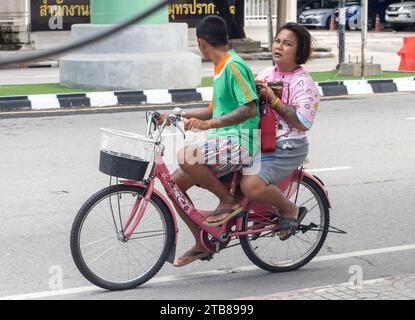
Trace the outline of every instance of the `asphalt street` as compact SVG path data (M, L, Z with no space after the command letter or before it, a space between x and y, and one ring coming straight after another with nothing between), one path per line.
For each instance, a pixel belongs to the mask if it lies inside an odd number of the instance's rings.
M152 281L134 290L119 292L109 292L93 286L83 278L73 263L69 246L69 234L74 217L81 206L90 195L108 185L109 178L98 171L100 127L144 133L145 113L141 111L132 112L26 118L0 119L0 238L2 244L0 248L0 298L85 299L235 299L348 282L353 275L353 270L360 269L364 280L413 273L415 269L414 201L415 197L415 93L402 93L390 95L360 96L322 101L314 126L309 133L310 149L308 168L325 182L333 207L331 211L331 225L348 231L347 235L329 234L323 248L316 259L295 273L272 274L256 268L245 256L239 246L223 251L208 262L197 262L182 268L175 268L167 263ZM189 192L198 206L207 209L214 207L215 199L199 188ZM193 245L190 234L181 222L177 254L181 254Z

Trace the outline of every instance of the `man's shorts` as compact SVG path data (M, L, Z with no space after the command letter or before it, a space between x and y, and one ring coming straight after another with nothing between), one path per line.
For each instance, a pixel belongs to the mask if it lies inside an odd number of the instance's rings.
M274 152L266 153L258 153L253 160L253 162L250 166L244 167L243 174L253 175L257 175L268 184L276 184L285 178L305 160L308 153L308 149L309 145L306 137L301 139L290 139L278 141Z
M217 177L221 177L238 170L242 168L242 166L252 162L252 157L249 156L249 151L233 139L223 138L218 139L214 139L203 142L198 145L203 154L204 163L213 170Z

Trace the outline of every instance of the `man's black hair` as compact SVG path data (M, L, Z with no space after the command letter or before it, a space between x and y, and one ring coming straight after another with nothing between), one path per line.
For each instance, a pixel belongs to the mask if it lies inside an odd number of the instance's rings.
M206 39L207 43L215 47L223 45L227 45L229 40L228 37L227 25L225 21L222 17L215 15L211 15L203 18L198 24L196 30L196 34L198 39Z

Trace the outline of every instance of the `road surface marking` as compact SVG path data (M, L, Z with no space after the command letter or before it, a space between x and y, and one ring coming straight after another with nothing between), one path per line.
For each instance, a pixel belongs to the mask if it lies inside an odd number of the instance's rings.
M413 118L405 118L405 120L415 120L415 117L411 117Z
M306 168L305 170L310 173L320 172L337 171L345 170L349 170L353 169L352 167L348 166L344 166L342 167L334 167L328 168L312 169L308 169Z
M179 281L194 279L205 277L237 273L258 270L259 268L255 266L243 266L229 269L213 270L193 273L185 275L157 277L147 282L149 284ZM100 292L104 290L94 286L86 286L88 287L83 287L39 292L24 294L0 297L0 300L17 300L38 299L83 293ZM415 250L415 244L406 245L382 248L366 250L316 257L310 263L329 261L350 258L395 252L411 250Z

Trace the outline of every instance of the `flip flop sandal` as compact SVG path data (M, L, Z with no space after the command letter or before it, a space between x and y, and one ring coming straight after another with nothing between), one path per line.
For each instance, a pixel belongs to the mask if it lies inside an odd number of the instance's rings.
M211 252L201 251L195 251L189 250L182 256L173 263L173 266L177 267L181 267L191 263L197 260L201 260L203 261L212 259L213 255ZM184 263L179 263L177 262L187 257L191 257Z
M281 217L280 220L280 232L289 232L285 235L279 237L281 241L285 241L289 239L297 231L300 224L303 219L308 211L306 207L300 207L299 209L299 213L297 218L287 218Z
M211 217L222 214L227 213L229 213L226 217L221 220L212 222L204 221L203 224L207 226L217 226L221 225L225 223L242 212L243 211L243 207L242 206L236 209L229 208L217 210L214 211L206 217Z

